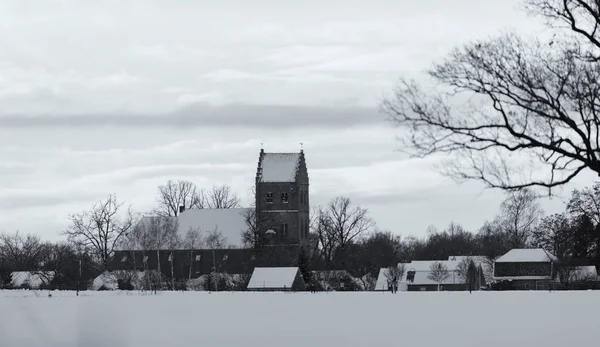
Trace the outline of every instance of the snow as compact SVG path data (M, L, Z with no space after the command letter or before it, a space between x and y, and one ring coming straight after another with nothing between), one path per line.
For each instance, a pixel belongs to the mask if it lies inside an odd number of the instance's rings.
M260 164L260 169L262 170L261 177L261 182L294 182L296 177L300 157L300 153L265 153Z
M202 232L211 231L217 229L226 237L228 245L242 247L242 238L241 233L248 228L245 219L245 215L249 210L249 208L232 208L230 209L190 209L183 212L178 216L179 225L178 228L178 233L183 239L190 228L199 228Z
M19 287L24 284L28 284L32 288L37 288L43 284L47 284L53 279L54 275L54 271L32 272L21 271L12 272L12 283L11 281L13 287Z
M253 272L248 285L247 289L270 288L291 288L298 271L298 267L256 267Z
M549 347L594 345L600 337L595 316L600 310L600 291L536 292L400 292L396 294L372 292L307 293L207 292L163 292L156 295L137 292L80 292L78 297L72 292L53 292L50 299L45 291L0 291L0 309L6 313L0 315L1 346L51 347L100 346L114 347L183 346L201 345L212 346L280 346L294 347L317 346L427 346L496 347L534 345Z
M504 262L502 263L511 262L545 262L556 261L557 259L555 256L542 249L512 249L504 255L497 259L496 258L496 262Z

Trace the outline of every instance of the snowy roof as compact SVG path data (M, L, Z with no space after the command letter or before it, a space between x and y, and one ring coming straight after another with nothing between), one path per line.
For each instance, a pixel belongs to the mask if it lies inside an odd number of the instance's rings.
M248 289L269 288L291 288L299 270L298 267L256 267L253 272L247 287Z
M416 271L415 273L414 280L409 283L406 279L406 273L401 282L412 285L436 285L439 283L428 278L430 271ZM461 284L465 283L464 278L458 274L458 271L454 270L449 270L448 273L449 276L440 284Z
M43 284L48 284L54 278L55 272L53 271L27 272L29 271L17 271L11 273L12 277L12 281L11 283L13 287L19 287L26 283L32 288L37 288Z
M230 209L189 209L180 213L178 217L165 217L147 216L142 218L136 227L150 225L152 218L165 218L172 219L177 218L178 226L178 235L183 240L190 229L195 229L199 230L204 238L206 232L210 231L219 230L226 239L226 244L229 246L242 247L242 231L247 230L246 218L244 217L251 208L232 208ZM124 250L125 246L121 246L118 250Z
M179 214L178 219L178 234L183 238L189 229L199 229L202 233L216 229L220 231L226 239L227 244L233 246L242 246L242 238L241 234L247 227L245 215L251 208L233 208L229 209L192 209L186 210Z
M259 164L260 174L260 182L295 182L297 172L299 167L300 159L300 153L264 153Z
M387 290L388 288L388 280L386 276L386 272L388 268L381 268L378 275L375 287L375 290Z
M461 261L455 260L421 260L419 261L412 261L409 263L404 263L405 272L408 272L409 270L420 271L429 271L432 264L437 262L441 263L446 266L449 271L453 271L456 270L460 262ZM398 264L401 265L402 263Z
M483 271L492 271L493 267L491 261L485 256L451 256L450 255L449 260L455 260L459 262L459 263L465 259L468 258L472 259L475 265L481 266Z
M503 263L510 262L546 262L557 261L556 257L543 249L513 249L494 261Z

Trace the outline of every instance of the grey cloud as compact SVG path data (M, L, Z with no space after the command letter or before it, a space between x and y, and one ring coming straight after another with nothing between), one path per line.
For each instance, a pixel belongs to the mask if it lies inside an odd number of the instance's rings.
M22 128L77 127L75 128L106 126L140 128L158 127L173 128L232 127L278 128L302 128L307 127L344 128L360 125L370 125L385 122L384 116L378 112L376 108L356 107L332 107L289 105L265 105L231 104L220 106L213 106L206 104L194 104L173 112L160 115L136 114L83 114L49 115L40 114L34 115L10 115L0 116L0 127Z
M64 192L52 190L32 191L13 193L1 194L0 199L0 209L6 210L17 209L22 209L36 207L42 207L46 208L59 205L77 203L83 203L98 198L98 194L93 192L86 192L84 189L76 193L72 192Z

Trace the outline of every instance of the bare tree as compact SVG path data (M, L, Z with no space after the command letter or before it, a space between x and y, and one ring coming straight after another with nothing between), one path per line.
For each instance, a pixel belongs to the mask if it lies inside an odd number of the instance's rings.
M198 249L202 248L204 241L201 234L199 229L190 228L186 233L183 243L184 246L189 252L190 259L188 279L192 279L192 270L194 262L194 251Z
M5 264L14 271L21 270L27 270L36 268L41 261L43 261L45 254L45 244L41 242L39 236L30 234L25 235L20 233L19 230L12 234L6 233L0 233L0 262Z
M386 269L384 273L384 275L388 282L391 286L392 290L392 292L396 292L398 288L398 283L402 278L404 276L405 270L405 265L403 264L399 264L396 266L391 266Z
M598 0L527 0L529 12L545 17L552 31L559 27L570 31L570 35L559 35L547 40L539 38L528 41L513 34L507 34L491 39L475 41L456 49L442 62L435 65L427 72L437 87L420 85L413 80L402 79L394 95L382 103L382 108L393 124L405 128L400 137L406 150L414 156L423 157L438 154L455 154L442 172L458 180L480 180L488 186L511 190L526 187L546 187L551 194L551 188L567 183L584 170L590 170L600 175L600 117L600 71L597 64L600 55Z
M510 193L501 205L502 212L500 218L501 224L509 239L513 248L524 248L527 244L531 235L537 226L542 216L542 211L536 197L531 190L525 188Z
M375 221L368 216L368 210L358 206L352 207L350 199L345 197L337 197L330 202L325 209L320 208L317 216L316 225L316 232L318 236L322 255L326 261L331 262L335 258L340 261L342 266L345 267L346 249L353 241L357 240L375 227Z
M240 201L239 197L231 190L230 186L226 185L222 185L220 186L213 186L211 190L207 192L203 192L205 205L206 208L222 209L226 209L239 207Z
M218 228L213 228L215 229L205 231L204 242L208 249L223 249L227 248L227 238L223 234Z
M430 271L427 277L438 284L438 291L441 291L441 286L451 275L446 265L440 262L433 262L430 267Z
M532 232L531 239L531 246L535 248L541 248L549 251L556 256L562 261L571 258L573 249L573 240L572 229L566 216L562 213L544 217Z
M178 216L181 206L185 209L200 208L204 208L206 205L205 197L203 191L197 188L195 184L189 181L182 181L184 180L175 181L169 180L167 183L158 187L158 191L157 206L154 212L157 216L166 217Z
M112 194L105 199L94 204L90 210L75 214L70 215L71 225L63 234L67 236L70 241L78 243L90 248L98 258L105 270L114 253L115 248L119 243L121 238L131 230L134 226L136 221L136 217L132 210L131 205L125 209L124 202L119 202L116 195Z
M567 205L567 210L572 217L576 217L587 216L596 225L600 224L600 183L596 182L592 187L588 187L581 189L577 189L573 190L571 197Z

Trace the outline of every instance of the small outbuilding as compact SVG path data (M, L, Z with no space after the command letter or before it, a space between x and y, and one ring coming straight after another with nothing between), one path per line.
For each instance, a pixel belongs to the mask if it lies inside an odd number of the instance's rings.
M252 291L303 291L306 289L306 285L300 272L298 267L256 267L253 272L247 287L247 290Z

